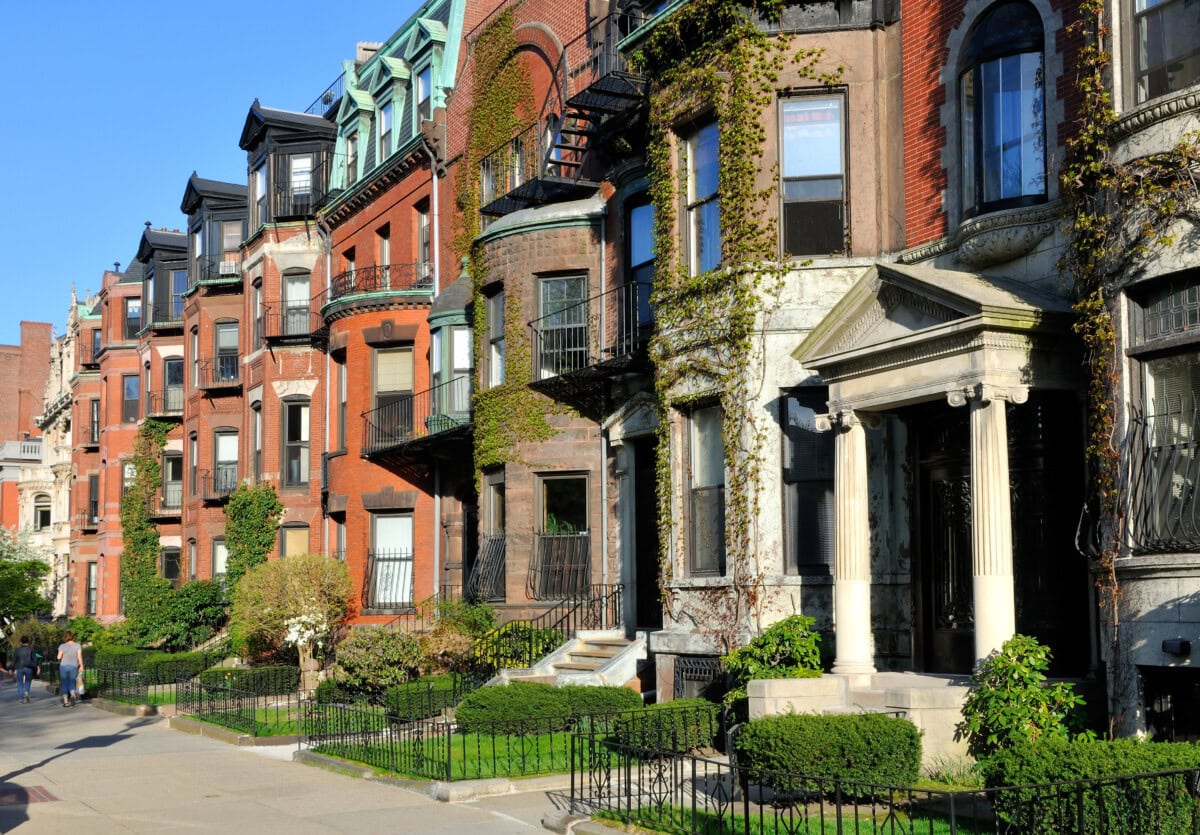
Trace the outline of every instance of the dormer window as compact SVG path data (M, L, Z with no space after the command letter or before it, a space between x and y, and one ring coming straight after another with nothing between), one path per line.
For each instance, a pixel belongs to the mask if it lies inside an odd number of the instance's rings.
M313 154L294 154L289 157L289 185L291 197L290 213L294 215L301 215L308 214L312 211L313 201Z
M391 153L392 147L391 143L393 120L393 104L389 102L380 107L378 114L379 159L383 160Z
M431 67L427 66L417 74L417 94L416 99L417 115L419 120L431 120Z
M256 225L261 225L267 221L267 175L265 161L255 168L252 175L254 200L252 222Z
M979 213L1034 204L1045 200L1047 180L1045 161L1046 134L1044 97L1045 87L1043 56L1044 42L1042 23L1035 9L1023 0L1009 0L993 6L972 28L960 64L959 88L961 129L963 217L971 217Z
M358 175L358 135L356 131L345 138L346 159L345 182L347 187L351 186L357 181Z

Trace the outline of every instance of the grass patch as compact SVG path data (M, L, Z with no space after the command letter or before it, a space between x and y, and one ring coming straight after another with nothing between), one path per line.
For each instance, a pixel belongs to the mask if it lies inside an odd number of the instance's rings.
M944 818L924 815L910 818L904 811L878 806L843 806L840 818L835 815L829 803L822 807L751 808L751 815L729 812L722 814L702 809L681 808L668 805L635 809L623 813L601 810L592 815L597 820L619 822L654 831L671 832L681 831L703 835L786 835L852 832L858 835L920 832L924 835L985 835L994 831L986 822L960 819L952 830L950 821Z

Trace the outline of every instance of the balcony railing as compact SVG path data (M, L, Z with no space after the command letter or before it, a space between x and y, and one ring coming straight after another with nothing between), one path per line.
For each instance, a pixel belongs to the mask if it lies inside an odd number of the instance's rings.
M170 481L164 483L158 504L158 509L161 515L167 515L178 514L182 506L183 492L183 485L181 481Z
M228 497L238 486L238 472L236 463L217 464L213 471L202 471L198 473L199 479L200 495L206 501L219 501Z
M78 442L85 447L95 447L99 445L100 424L89 423L80 424L78 428Z
M211 283L239 283L241 279L241 261L222 255L217 256L206 256L198 259L195 270L189 274L189 286L195 286L198 282Z
M1135 554L1193 552L1200 549L1200 406L1193 395L1173 400L1167 407L1152 408L1147 414L1136 413L1131 422L1127 439L1128 483L1130 494L1129 521L1130 547Z
M472 376L462 375L431 388L364 413L364 436L363 454L369 454L396 448L420 439L432 437L465 426L471 422Z
M625 55L617 49L617 44L645 22L645 14L639 13L614 13L593 23L585 32L564 46L564 59L567 69L566 88L568 101L586 108L590 106L609 112L619 112L639 100L644 92L644 79L632 70Z
M527 583L527 592L532 599L543 600L564 598L585 593L590 585L590 535L587 531L578 533L535 533L533 539L533 549Z
M200 361L198 370L199 382L198 387L205 390L228 388L240 386L241 359L239 355L222 355L211 359Z
M262 315L261 336L267 340L297 338L307 337L320 330L324 320L312 309L307 301L302 305L288 305L275 309L267 307Z
M100 359L96 356L99 351L93 344L85 340L82 334L76 343L80 368L88 368L97 366Z
M183 316L183 308L182 299L177 298L169 301L157 302L150 307L148 319L144 314L143 319L146 328L178 327L182 324Z
M151 417L166 417L183 415L184 391L183 386L171 386L161 390L148 392L147 415Z
M99 525L99 515L97 509L92 511L85 511L74 515L72 525L75 528L83 531L96 530Z
M363 607L373 609L398 609L411 608L413 604L413 555L410 550L372 550L368 552L369 568L362 598Z
M330 198L336 195L339 189L330 188L331 176L336 164L331 155L315 166L307 175L293 176L274 181L274 187L270 199L271 220L283 220L314 216L319 208Z
M432 290L432 272L429 263L413 263L407 264L374 265L358 268L335 275L328 290L317 298L318 306L330 301L347 296L358 294L381 292L416 291L428 293Z
M343 95L344 85L344 75L340 74L304 111L311 115L324 116L339 102Z
M579 152L564 150L557 146L559 126L555 121L539 120L484 157L480 164L481 212L490 215L500 215L537 203L582 197L593 190L597 184L577 179L583 160Z
M650 303L651 285L647 283L627 284L548 314L530 323L532 344L533 378L534 382L595 369L623 369L648 343L653 328L653 311Z

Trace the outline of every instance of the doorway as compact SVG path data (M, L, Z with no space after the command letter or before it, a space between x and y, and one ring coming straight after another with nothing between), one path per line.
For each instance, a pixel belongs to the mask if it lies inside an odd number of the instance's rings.
M633 623L639 628L662 629L663 619L660 586L661 568L657 516L657 473L656 468L657 440L653 437L630 439L633 455L634 509L634 567L633 576L635 588L632 603L634 607Z

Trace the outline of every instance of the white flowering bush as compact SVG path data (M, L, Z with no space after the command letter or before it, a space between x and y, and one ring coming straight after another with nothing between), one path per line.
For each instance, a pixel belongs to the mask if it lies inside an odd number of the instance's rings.
M303 661L308 658L321 658L331 645L333 635L345 620L351 605L351 584L345 563L318 555L295 555L282 559L272 560L252 568L240 579L234 590L230 629L238 648L251 657L269 655L284 647L295 647Z

